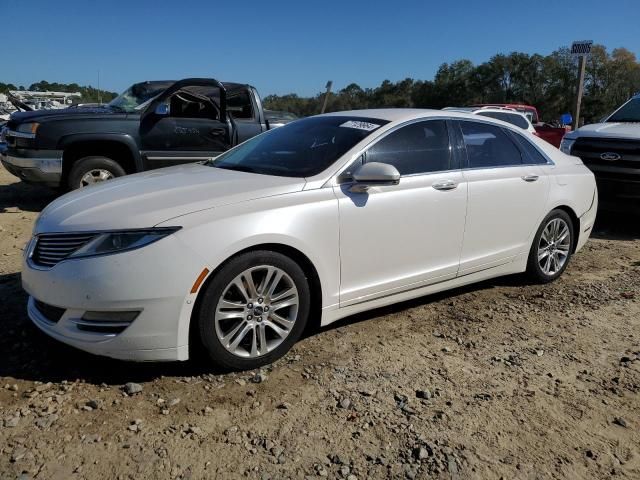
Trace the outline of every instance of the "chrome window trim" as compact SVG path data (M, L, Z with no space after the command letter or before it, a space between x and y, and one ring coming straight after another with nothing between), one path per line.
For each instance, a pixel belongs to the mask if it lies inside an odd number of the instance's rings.
M473 167L466 166L461 170L466 171L485 170L501 168L508 168L532 166L545 166L556 165L540 148L511 126L507 127L508 126L497 125L491 122L481 121L477 123L482 123L495 126L507 130L510 134L520 135L524 140L529 142L547 161L547 164L530 163L526 164L524 163L508 165ZM454 120L470 122L476 122L476 119L464 118L455 118ZM520 146L510 139L516 148L521 154L525 153Z
M368 149L385 138L390 134L403 127L416 123L433 120L456 121L464 121L481 123L494 126L505 129L514 134L520 135L527 141L534 146L541 155L547 160L547 164L539 164L535 163L487 167L473 167L461 166L460 168L451 170L428 172L401 176L401 178L406 178L412 176L421 176L464 171L487 170L501 168L530 167L535 166L555 166L555 164L540 148L515 129L520 127L496 125L493 121L487 121L481 118L467 118L442 115L437 116L423 117L411 119L395 125L390 128L371 140L350 157L349 161L345 162L321 187L329 186L331 187L340 185L337 181L338 177L346 170L350 167L352 163ZM453 154L453 146L450 141L450 148ZM517 149L522 152L522 149L514 143Z
M555 164L547 154L542 150L533 142L520 132L517 131L513 129L509 129L510 132L515 135L518 135L526 141L531 145L547 160L547 164L522 164L525 165L555 165Z

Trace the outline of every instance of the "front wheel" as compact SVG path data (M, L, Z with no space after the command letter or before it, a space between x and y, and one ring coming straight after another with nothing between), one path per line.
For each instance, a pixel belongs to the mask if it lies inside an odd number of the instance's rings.
M88 156L77 160L73 165L68 176L68 188L71 190L82 188L118 177L126 175L126 173L122 166L115 161L107 157L99 156Z
M282 254L269 251L257 251L243 254L231 260L217 273L205 291L198 318L200 338L211 358L215 363L225 368L241 370L254 369L274 361L284 355L298 339L304 330L310 312L310 294L309 283L303 271L297 263Z
M574 238L574 228L570 217L565 211L557 209L549 213L540 226L535 236L529 255L527 273L535 280L542 283L548 283L559 277L565 270L571 257Z

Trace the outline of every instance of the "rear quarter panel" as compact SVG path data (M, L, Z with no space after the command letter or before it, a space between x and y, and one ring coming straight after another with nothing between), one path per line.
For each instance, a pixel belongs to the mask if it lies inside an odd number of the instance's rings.
M595 178L593 174L577 157L570 157L565 155L566 159L552 166L548 166L544 167L552 178L549 200L549 211L559 206L567 206L571 208L579 218L582 216L591 208L596 190Z

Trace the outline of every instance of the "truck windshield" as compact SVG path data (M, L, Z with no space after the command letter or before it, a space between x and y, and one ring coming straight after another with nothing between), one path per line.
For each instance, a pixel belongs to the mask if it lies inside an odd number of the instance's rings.
M133 85L107 104L109 108L123 112L132 113L140 110L146 103L161 93L175 82L141 82Z
M608 118L606 122L640 122L640 98L634 98L625 104Z
M214 167L270 175L292 177L308 177L318 174L330 166L341 156L363 139L388 122L380 119L342 116L318 116L295 121L256 137L225 153L208 164Z

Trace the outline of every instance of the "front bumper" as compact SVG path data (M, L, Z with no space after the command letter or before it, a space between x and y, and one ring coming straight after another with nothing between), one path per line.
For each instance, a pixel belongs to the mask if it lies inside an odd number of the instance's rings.
M206 265L173 235L138 250L107 256L64 260L48 270L35 266L26 257L23 262L22 277L23 288L30 294L27 311L34 324L48 335L62 342L90 353L124 360L145 361L161 361L188 360L189 325L196 294L190 294L191 285ZM108 312L139 311L137 318L123 331L117 334L86 331L79 328L77 323L87 311ZM36 300L65 311L57 321L53 321L36 305Z
M57 187L60 185L62 176L62 151L50 150L39 150L5 149L5 152L0 152L0 159L4 167L11 173L26 182L43 184L50 187Z

